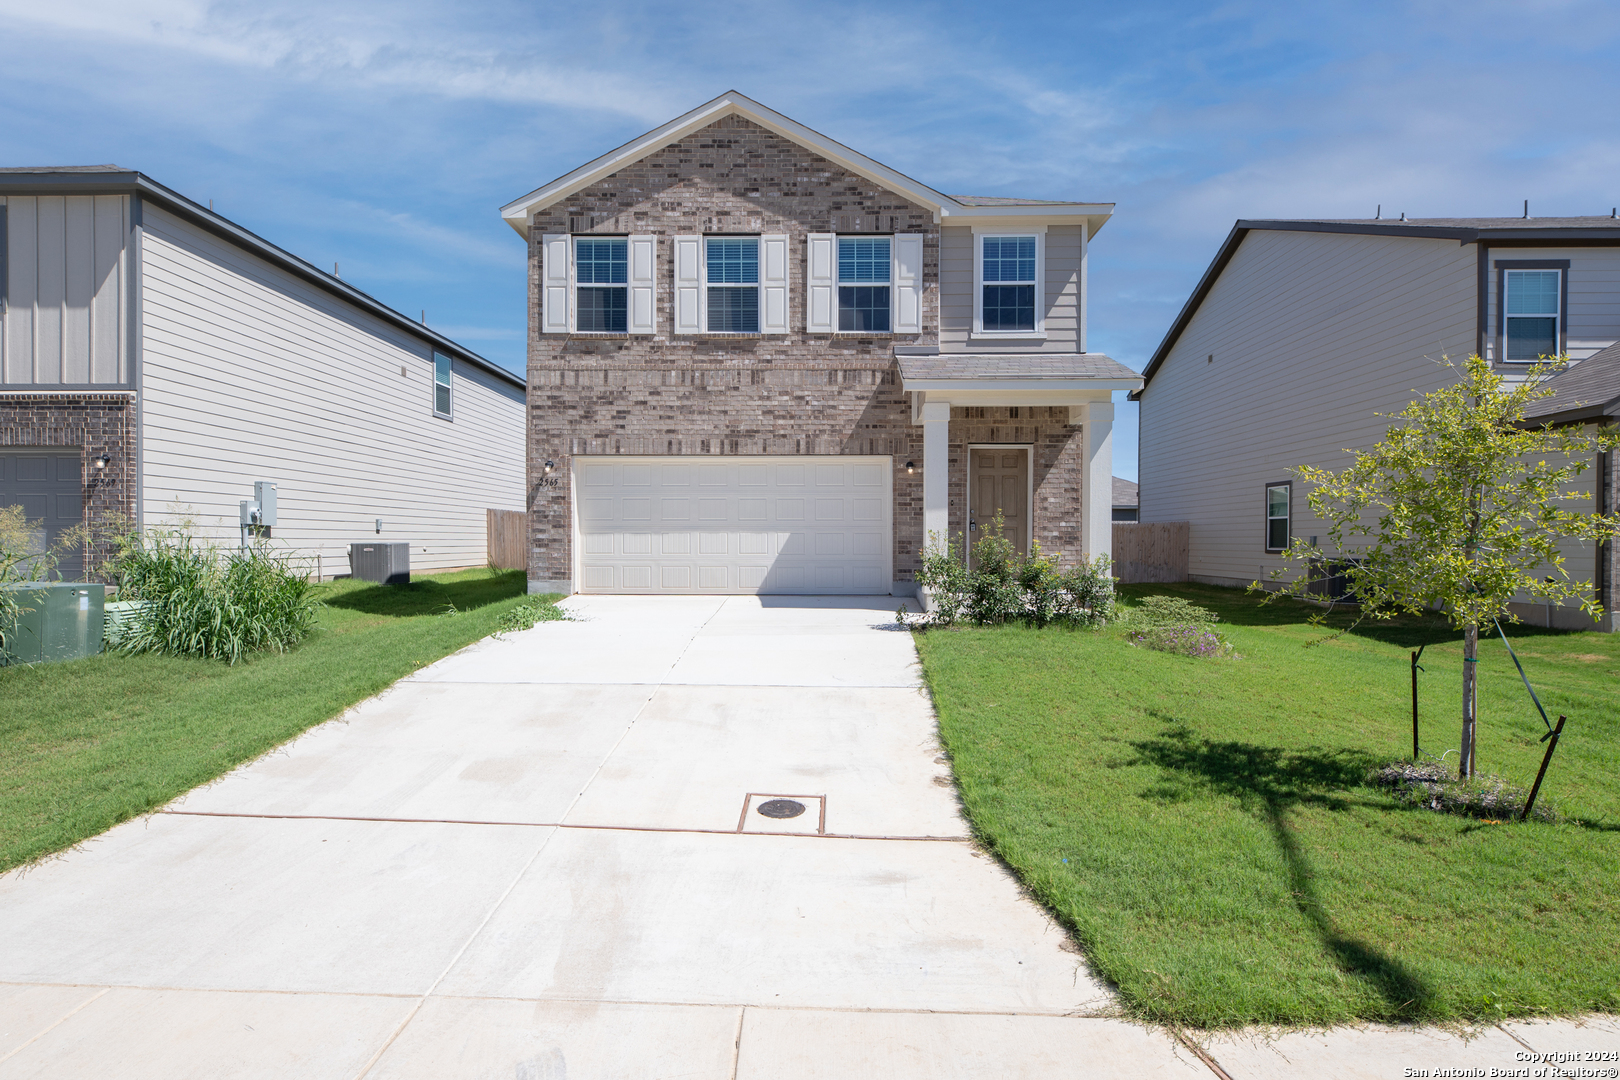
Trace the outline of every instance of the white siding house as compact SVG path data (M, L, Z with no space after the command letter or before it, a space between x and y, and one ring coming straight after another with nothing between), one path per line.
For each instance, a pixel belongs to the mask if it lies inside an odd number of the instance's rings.
M1279 529L1289 537L1327 537L1290 470L1302 465L1341 469L1351 461L1347 452L1379 442L1395 414L1420 395L1455 381L1455 372L1442 358L1460 363L1472 352L1491 358L1510 379L1528 365L1507 355L1499 293L1510 272L1556 273L1546 324L1553 332L1551 348L1579 361L1620 339L1620 220L1584 218L1333 222L1239 221L1147 367L1140 402L1140 520L1190 522L1190 575L1195 581L1241 587L1279 570L1294 574L1269 532L1280 500L1285 510ZM1592 546L1569 543L1564 551L1572 577L1594 577L1599 556ZM1527 607L1521 616L1557 625L1591 625L1577 613Z
M0 172L0 253L0 454L22 458L50 448L79 455L85 514L126 513L149 527L189 517L203 534L228 545L239 538L238 502L252 498L255 480L278 484L275 547L318 559L322 576L347 573L347 546L357 540L409 541L413 571L483 565L487 560L486 509L520 510L524 505L524 384L521 379L214 214L132 172L93 169Z

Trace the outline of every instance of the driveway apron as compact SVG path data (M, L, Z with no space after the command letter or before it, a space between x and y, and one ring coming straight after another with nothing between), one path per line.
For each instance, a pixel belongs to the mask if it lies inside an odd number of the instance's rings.
M0 1077L634 1078L1216 1076L1174 1037L1109 1018L1114 1003L1048 917L966 836L909 635L894 627L892 598L597 597L568 600L573 619L482 642L430 667L263 759L59 858L0 882Z

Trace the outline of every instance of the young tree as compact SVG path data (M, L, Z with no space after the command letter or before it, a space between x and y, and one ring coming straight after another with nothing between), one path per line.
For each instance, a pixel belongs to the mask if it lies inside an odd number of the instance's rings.
M1596 514L1567 508L1591 497L1570 489L1570 481L1589 467L1598 450L1620 447L1620 431L1526 426L1526 406L1553 393L1542 384L1559 366L1537 364L1520 384L1509 386L1480 356L1470 356L1456 383L1421 397L1392 418L1386 438L1340 472L1304 466L1293 471L1310 487L1309 506L1326 524L1331 550L1339 551L1350 587L1368 617L1387 618L1398 612L1420 613L1439 607L1464 634L1460 776L1475 773L1478 641L1480 629L1502 618L1515 621L1508 602L1520 596L1551 603L1573 600L1593 618L1600 614L1590 582L1571 579L1557 545L1566 537L1598 542L1620 534L1620 514ZM1324 551L1296 538L1284 555L1314 568L1280 588L1279 595L1305 596L1323 568Z

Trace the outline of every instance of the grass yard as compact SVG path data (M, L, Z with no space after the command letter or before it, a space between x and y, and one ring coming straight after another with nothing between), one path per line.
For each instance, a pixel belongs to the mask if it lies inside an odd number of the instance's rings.
M1131 646L1120 631L1039 631L1018 627L928 632L916 636L962 796L978 834L1074 932L1091 962L1141 1019L1211 1028L1248 1024L1311 1025L1367 1020L1471 1021L1620 1009L1620 635L1510 629L1510 637L1549 713L1570 718L1541 793L1567 816L1562 824L1492 823L1404 807L1365 780L1369 770L1411 752L1409 650L1427 641L1420 678L1423 749L1455 749L1460 731L1460 635L1426 619L1379 624L1308 649L1322 634L1304 623L1312 609L1288 600L1265 608L1241 591L1195 586L1127 586L1125 602L1154 591L1179 595L1217 611L1241 660L1193 659ZM1499 639L1481 645L1480 770L1528 787L1541 760L1543 727Z
M317 585L316 594L324 603L317 628L300 646L284 654L267 653L232 667L216 661L110 654L54 665L0 669L0 872L56 852L157 807L374 695L398 679L500 629L501 615L522 601L525 572L473 570L421 577L401 588L346 580Z

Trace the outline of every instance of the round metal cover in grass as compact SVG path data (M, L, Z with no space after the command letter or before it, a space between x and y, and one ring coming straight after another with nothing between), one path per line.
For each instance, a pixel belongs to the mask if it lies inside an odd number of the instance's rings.
M801 815L807 810L803 803L788 799L771 799L759 805L756 811L761 815L776 819L790 819Z

